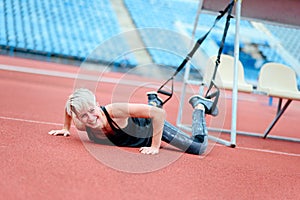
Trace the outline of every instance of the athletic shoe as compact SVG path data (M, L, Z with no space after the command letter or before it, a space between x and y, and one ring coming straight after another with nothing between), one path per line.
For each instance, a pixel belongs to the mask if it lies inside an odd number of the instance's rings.
M192 106L194 109L200 102L203 106L204 104L205 109L205 113L208 114L215 116L218 115L218 109L217 107L213 108L213 101L210 99L205 98L199 95L194 95L190 97L189 102Z
M162 108L163 104L163 103L162 99L158 97L157 92L153 91L149 92L147 92L148 100L148 105L156 106L157 107Z

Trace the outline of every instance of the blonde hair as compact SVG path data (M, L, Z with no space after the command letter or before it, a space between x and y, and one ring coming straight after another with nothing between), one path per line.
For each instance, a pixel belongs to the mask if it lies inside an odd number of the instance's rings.
M82 109L88 108L90 106L95 106L96 104L96 98L94 94L89 90L85 88L78 88L80 89L76 89L73 94L70 95L67 101L65 106L66 112L69 116L73 116L72 114L73 112L76 116Z

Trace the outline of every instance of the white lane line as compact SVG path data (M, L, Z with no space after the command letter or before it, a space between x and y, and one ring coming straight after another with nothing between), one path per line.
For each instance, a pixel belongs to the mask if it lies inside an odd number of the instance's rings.
M278 151L264 149L254 148L246 147L236 146L235 149L238 149L252 151L266 153L281 155L285 155L289 156L300 157L300 154L294 153L290 153ZM224 147L229 148L229 147L219 144L214 144L219 147Z
M300 154L291 153L276 151L264 149L251 148L247 147L239 147L239 146L235 148L240 149L252 151L254 151L266 153L277 154L282 155L293 156L300 157Z
M100 74L103 72L96 71L95 73L98 73L98 76L94 76L81 73L75 73L65 72L50 70L42 69L38 69L27 67L14 66L2 65L0 63L0 70L12 71L17 72L27 73L41 75L56 77L64 78L68 78L78 80L83 80L99 82L111 83L116 84L120 84L132 86L142 86L146 88L157 89L158 87L159 86L152 83L146 82L148 83L138 81L130 80L126 80L126 78L112 78L104 77ZM242 94L239 99L241 100L248 101L257 102L257 98L250 98L249 96L245 97ZM233 98L230 95L225 94L224 98L229 99ZM175 92L181 92L181 89L176 88L175 86L174 91Z
M252 151L266 153L281 155L297 157L300 157L300 154L277 151L262 149L252 148L246 147L242 147L238 146L234 148L237 149L239 149ZM46 122L42 121L32 120L16 118L10 117L0 116L0 119L6 120L19 121L23 122L39 124L43 124L59 126L63 126L63 124L61 123ZM226 147L224 145L216 144L216 146ZM228 146L227 148L229 148Z
M127 80L121 77L119 78L113 78L103 77L100 73L99 71L94 73L99 73L99 76L87 75L88 74L79 73L75 74L75 73L64 72L51 70L40 69L36 69L27 67L9 66L5 65L0 65L0 70L12 71L16 72L20 72L33 74L49 76L64 78L67 78L81 80L86 80L90 81L112 83L117 84L115 83L122 84L132 86L141 86L149 88L157 88L157 85L151 84L145 84L145 82L134 81L132 80Z
M42 121L31 120L16 118L1 116L0 115L0 119L8 120L17 121L32 123L39 124L55 125L56 126L58 125L63 126L63 124L59 123L46 122Z

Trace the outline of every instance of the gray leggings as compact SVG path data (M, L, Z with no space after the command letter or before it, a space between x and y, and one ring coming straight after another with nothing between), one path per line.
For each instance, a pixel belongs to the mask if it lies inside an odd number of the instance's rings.
M202 154L206 151L208 142L207 131L207 130L204 111L202 110L195 109L193 112L192 129L192 136L190 136L185 133L178 128L166 121L164 125L163 133L162 137L162 141L166 142L188 153L195 154Z
M185 133L178 128L169 123L170 122L165 121L163 130L162 141L166 142L188 153L195 154L203 154L206 150L208 142L207 131L205 116L204 110L194 109L192 117L192 136L190 136ZM143 118L131 118L126 128L120 129L114 121L110 117L105 108L106 107L101 107L105 114L111 127L114 130L115 134L108 137L109 140L114 144L118 146L138 147L141 146L150 146L151 144L152 126L150 126L151 120ZM94 137L93 131L87 128L87 132L90 139L98 143L103 143L103 141Z

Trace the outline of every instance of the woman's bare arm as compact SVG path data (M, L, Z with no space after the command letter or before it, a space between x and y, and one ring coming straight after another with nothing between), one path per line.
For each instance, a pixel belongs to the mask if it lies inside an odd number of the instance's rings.
M51 135L60 135L69 136L70 134L71 123L73 120L73 122L77 129L81 131L85 131L86 129L86 128L75 115L73 112L71 117L65 110L65 115L63 128L59 130L53 130L49 132L47 132Z
M143 104L118 103L114 103L107 106L106 107L111 116L111 117L116 118L139 117L137 118L150 118L152 119L153 129L153 134L151 147L143 147L140 149L141 153L148 154L156 154L159 152L159 148L160 148L163 129L165 119L166 115L164 110L156 107Z

